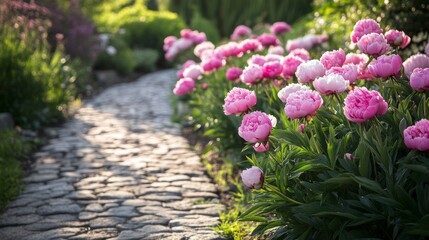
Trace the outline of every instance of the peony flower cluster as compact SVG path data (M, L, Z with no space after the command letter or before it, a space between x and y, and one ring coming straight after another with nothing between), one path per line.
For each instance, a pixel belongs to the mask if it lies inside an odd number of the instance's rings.
M261 43L256 39L246 39L241 42L240 43L239 45L243 53L255 51L259 51L263 49L263 47Z
M344 62L346 57L345 52L341 49L338 50L330 51L323 53L323 54L320 59L320 61L323 65L326 70L328 70L332 68L333 67L340 67L342 66Z
M271 61L264 63L264 65L262 67L263 77L268 78L275 78L281 74L283 69L283 65L279 62L277 61Z
M405 145L410 149L412 149L422 151L429 151L429 120L427 119L423 119L415 123L415 125L409 127L404 130L404 135L403 133L404 141Z
M245 170L241 173L241 177L244 184L250 189L260 189L262 186L264 182L264 175L263 171L259 168L255 166Z
M164 45L163 47L166 52L164 57L168 60L171 60L175 58L180 52L185 50L189 48L193 45L196 45L201 43L207 40L206 36L204 32L193 31L189 29L184 29L180 31L181 38L177 39L176 37L172 36L167 36L164 40Z
M390 30L385 33L385 37L388 43L393 46L396 46L402 49L409 45L410 41L411 43L411 38L402 31L400 31L392 29L393 30Z
M196 64L195 64L188 66L183 72L183 76L186 78L190 78L194 80L196 80L200 78L203 72L203 70L200 65Z
M309 61L310 59L310 55L308 51L306 49L302 48L299 48L295 49L291 51L290 52L288 56L293 56L301 58L304 61Z
M278 92L278 96L280 100L284 103L286 103L289 96L291 94L298 91L303 90L310 90L310 88L308 86L300 84L292 83L294 84L290 84L283 88Z
M429 56L422 54L418 54L414 55L405 60L403 64L404 68L404 74L409 78L413 71L417 68L429 68Z
M360 88L356 87L352 92L351 90L345 99L344 113L347 119L350 121L358 123L364 122L378 115L382 115L386 113L388 106L378 91L370 91L364 87Z
M358 73L358 68L356 65L352 64L346 64L340 67L333 67L326 72L326 75L332 74L336 74L341 75L344 79L349 81L350 84L355 82L354 81L357 79Z
M288 56L283 59L283 67L282 76L285 78L291 78L296 73L298 66L302 64L305 61L300 58L296 56Z
M299 49L301 48L309 50L313 47L318 45L328 40L328 36L326 35L306 35L306 36L299 38L288 40L286 44L286 49L289 53L290 52L295 49Z
M267 141L273 127L270 119L268 115L262 112L258 111L253 112L249 113L244 116L240 127L238 131L239 136L247 142L252 143L265 142Z
M224 100L224 104L223 107L225 115L230 115L232 114L239 115L246 112L252 107L257 104L256 103L256 95L254 91L251 91L246 89L234 87L227 95Z
M264 33L257 38L257 39L264 47L269 46L276 46L280 45L280 42L275 35Z

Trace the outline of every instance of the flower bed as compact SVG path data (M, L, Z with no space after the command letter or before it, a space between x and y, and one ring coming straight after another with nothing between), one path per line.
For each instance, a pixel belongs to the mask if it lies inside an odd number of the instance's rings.
M324 35L310 35L297 39L290 39L286 44L287 56L278 37L290 31L290 26L279 31L275 26L289 26L281 23L272 24L271 33L254 36L249 28L239 26L232 36L234 40L217 47L206 41L202 41L192 50L201 62L187 61L178 72L179 79L173 92L191 104L191 120L196 128L203 131L224 154L234 152L251 165L238 161L236 165L242 169L242 181L253 192L253 199L247 210L240 215L240 220L259 222L253 234L269 233L272 239L332 239L359 238L408 239L429 236L429 198L427 194L429 187L429 102L426 96L429 89L429 57L424 54L414 55L403 61L398 53L410 43L410 38L405 33L395 30L384 32L376 21L366 18L356 23L350 38L357 49L349 52L342 49L330 50L319 46L329 38ZM176 50L176 55L191 51L190 45ZM167 52L175 43L170 38L164 48ZM185 34L191 30L184 30L181 39L191 38Z

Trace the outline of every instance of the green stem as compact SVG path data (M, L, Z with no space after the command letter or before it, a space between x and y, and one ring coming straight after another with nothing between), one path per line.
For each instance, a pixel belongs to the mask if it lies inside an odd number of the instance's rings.
M423 109L424 113L424 118L429 118L429 116L427 114L427 105L426 94L424 91L423 95L424 107Z

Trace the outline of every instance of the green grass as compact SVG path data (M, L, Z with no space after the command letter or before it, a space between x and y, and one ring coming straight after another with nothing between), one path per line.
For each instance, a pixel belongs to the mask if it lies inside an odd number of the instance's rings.
M21 191L22 187L20 179L22 175L21 165L19 159L28 151L28 147L23 143L15 131L0 131L0 210L4 208L11 199L17 195Z

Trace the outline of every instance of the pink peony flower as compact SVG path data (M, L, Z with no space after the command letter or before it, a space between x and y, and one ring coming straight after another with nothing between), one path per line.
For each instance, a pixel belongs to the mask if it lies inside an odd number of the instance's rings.
M203 32L197 32L192 36L191 40L192 40L194 44L199 44L203 42L207 41L207 38L205 33Z
M262 112L258 111L254 111L244 116L240 127L238 133L241 138L250 143L265 142L267 141L272 129L272 124L268 115Z
M215 48L214 44L212 42L206 41L197 45L194 49L194 55L200 58L202 53L207 50L214 50Z
M202 83L201 86L203 90L207 89L209 87L208 83Z
M254 64L262 67L266 61L266 58L264 56L258 55L253 55L252 57L247 60L247 62L249 65Z
M244 68L242 75L240 77L242 82L246 84L251 85L262 79L263 75L263 72L260 66L253 64L251 64Z
M357 78L360 79L371 79L372 76L368 69L369 68L365 68L366 64L367 63L369 59L367 55L363 54L360 54L350 53L346 55L346 61L345 59L344 65L349 64L353 64L357 66L358 68L358 73ZM353 83L353 81L350 81L350 83ZM346 79L349 80L351 79Z
M231 91L230 90L224 100L224 104L223 106L225 115L227 115L227 116L232 114L239 115L248 111L252 106L256 105L257 100L255 92L246 89L234 87Z
M326 35L314 35L310 34L303 37L295 39L288 40L286 45L286 49L289 53L290 52L295 49L303 48L308 50L315 46L320 44L328 40L328 36Z
M410 84L412 88L419 92L429 90L429 68L415 68L412 73L410 77Z
M350 91L345 100L344 113L347 119L350 121L358 123L364 122L371 118L375 117L377 115L382 115L386 113L388 106L378 91L370 91L363 87L361 88L357 87Z
M179 96L183 95L188 94L195 89L195 82L193 79L189 78L182 78L177 82L173 91L174 94Z
M283 69L283 67L281 63L277 61L270 61L272 62L267 62L262 66L263 77L268 78L275 78L281 74Z
M284 78L289 78L293 76L296 73L298 66L304 62L305 61L300 58L295 56L288 56L284 58L283 63L283 69L282 74Z
M344 79L349 81L350 83L354 83L355 79L356 80L358 73L358 68L356 65L352 64L346 64L341 67L333 67L326 72L326 75L333 74L337 74L341 75Z
M425 119L421 119L421 120L415 123L415 125L409 127L404 130L404 142L406 146L410 149L413 149L421 151L429 151L429 120Z
M222 67L226 64L225 60L222 59L214 56L208 59L203 60L201 63L202 69L203 67L204 72L211 72L218 69Z
M174 43L176 40L177 42L177 37L173 36L167 36L164 40L163 50L166 51L168 51Z
M264 175L263 171L259 168L255 166L252 167L245 170L241 173L241 177L244 184L250 189L260 189L262 186L264 182Z
M200 65L196 64L195 64L188 67L184 70L183 75L186 78L192 78L193 80L197 80L202 75L203 71L203 70Z
M387 78L393 76L398 76L400 75L400 71L402 67L402 60L400 56L398 55L394 55L386 56L384 55L379 57L375 60L370 63L368 67L369 71L374 77L381 78Z
M232 81L237 80L239 78L242 73L242 69L238 67L232 67L227 70L226 75L227 80Z
M402 31L400 31L392 29L385 33L385 37L388 43L393 46L398 46L403 49L404 48L410 43L411 39L411 38Z
M275 22L270 28L271 33L276 34L274 35L279 35L286 32L290 31L293 28L290 25L285 22Z
M264 65L267 62L282 62L283 60L283 56L272 54L268 54L263 58L265 58L265 62Z
M365 19L358 21L355 25L353 30L351 34L351 39L353 43L357 43L363 36L368 34L375 33L379 34L382 33L382 30L377 22L371 19Z
M310 60L310 61L303 63L299 65L295 74L298 78L298 82L302 83L306 83L311 82L318 77L324 76L326 71L323 65L320 61L316 60Z
M281 55L285 54L284 53L284 49L280 46L271 46L268 50L268 54Z
M257 152L265 152L269 150L269 142L266 142L266 144L262 143L256 143L253 145L253 149Z
M165 59L169 61L175 58L179 52L179 50L175 45L174 43L173 46L171 46L165 54Z
M382 55L386 53L390 50L390 46L383 35L378 33L370 33L361 37L357 44L358 48L364 53L371 56L377 57Z
M291 51L290 52L288 56L295 56L300 58L304 61L306 61L310 60L310 55L308 51L306 49L302 48L297 48L299 49L295 49Z
M417 54L410 57L403 62L405 76L406 74L407 78L409 78L415 68L429 68L429 56L422 54Z
M290 84L280 90L277 95L278 95L279 99L284 103L286 103L289 96L291 94L298 91L303 90L310 90L310 88L308 86L300 84L292 83L294 84Z
M286 116L293 119L301 118L305 117L309 115L315 115L317 110L322 106L323 100L319 93L315 91L307 90L301 90L290 94L287 98L285 109Z
M177 47L178 50L182 51L187 49L191 47L193 43L192 40L182 38L178 39L178 40L174 42L173 46L170 48Z
M336 94L344 92L348 89L349 85L349 81L344 79L341 75L337 74L332 74L317 78L316 78L313 83L314 88L319 92L324 95Z
M276 46L280 45L280 42L275 35L264 33L258 37L257 40L264 46Z
M261 43L256 39L246 39L241 42L240 43L239 45L243 52L259 51L259 50L263 49L263 47Z
M345 153L344 155L344 159L353 160L354 157L353 156L351 153Z
M183 74L185 69L192 65L196 64L195 61L191 60L187 60L181 67L181 68L176 74L178 78L184 78Z
M192 30L190 29L182 29L180 32L181 39L182 38L190 39L193 34Z
M333 67L338 67L342 66L344 62L346 57L345 52L341 49L338 50L330 51L325 52L321 57L320 60L321 64L322 63L326 70L328 70L332 68Z
M242 53L242 49L240 48L238 43L234 42L229 42L229 43L222 45L215 49L215 54L220 57L224 58L228 58L233 56L237 56L241 54Z
M250 28L244 25L238 25L234 30L231 36L231 40L233 40L235 41L239 39L244 36L248 35L252 32Z

